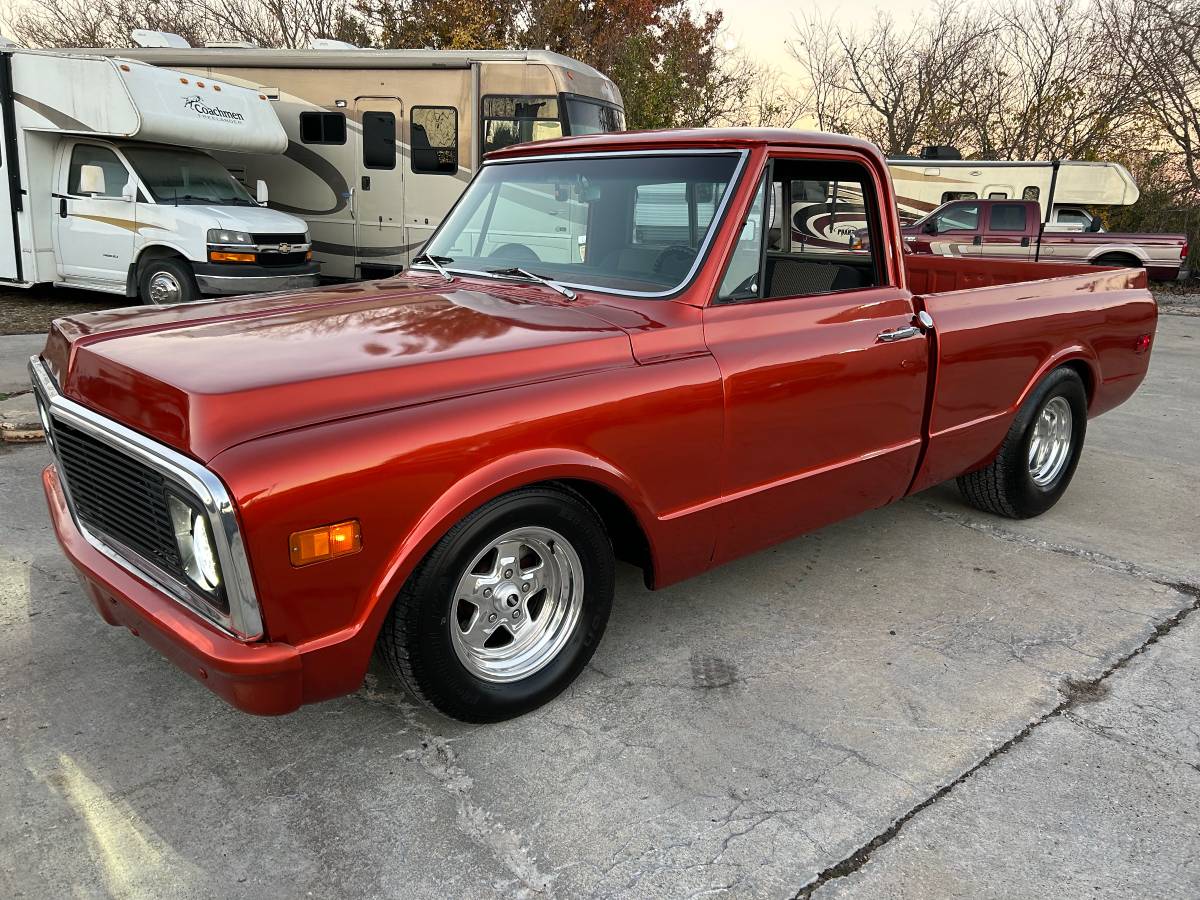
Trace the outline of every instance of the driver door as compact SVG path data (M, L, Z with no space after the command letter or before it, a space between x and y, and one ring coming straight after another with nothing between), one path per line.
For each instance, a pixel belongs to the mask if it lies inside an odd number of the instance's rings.
M122 160L109 147L79 142L69 148L60 165L58 190L55 194L55 250L59 275L69 281L115 283L124 285L133 256L136 230L135 203L122 194L133 176Z
M776 158L749 211L718 294L704 311L704 338L722 373L725 401L725 436L721 494L726 498L723 530L717 545L719 563L899 498L908 489L919 457L929 362L929 338L916 324L912 295L896 285L895 262L888 259L877 198L888 195L867 168L856 161L795 160ZM819 190L836 181L844 189L858 187L864 199L867 240L832 254L789 240L789 228L777 229L775 210L789 209L798 182Z

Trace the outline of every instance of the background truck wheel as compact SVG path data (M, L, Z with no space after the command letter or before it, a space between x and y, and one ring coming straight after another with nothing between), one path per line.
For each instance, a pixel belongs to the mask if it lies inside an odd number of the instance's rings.
M144 265L139 281L139 297L144 305L160 305L193 301L200 296L191 270L187 263L181 260L168 257L149 261Z
M1117 253L1110 253L1099 256L1094 262L1093 265L1120 267L1141 268L1143 264L1139 259L1129 254Z
M1065 491L1072 478L1083 447L1087 421L1086 391L1079 375L1070 368L1059 368L1050 373L1033 391L1021 408L996 456L988 466L959 477L956 482L965 499L978 509L1012 518L1027 518L1039 515L1053 506Z
M389 667L421 701L451 717L470 722L492 722L521 715L549 701L573 681L595 651L607 624L614 588L614 557L611 543L597 515L583 499L566 489L548 486L522 489L489 502L453 527L428 554L401 590L381 632L379 647Z

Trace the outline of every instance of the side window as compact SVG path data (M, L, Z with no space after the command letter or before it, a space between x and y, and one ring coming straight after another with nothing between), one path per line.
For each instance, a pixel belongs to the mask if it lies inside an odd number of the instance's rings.
M394 169L396 164L396 143L395 114L387 111L364 111L362 115L362 144L363 164L365 168L387 170Z
M301 112L300 117L300 138L302 143L309 144L346 144L346 121L344 113L326 112Z
M718 293L718 299L733 301L760 297L760 277L764 236L763 224L767 197L768 182L765 175L743 225Z
M493 95L482 98L482 149L484 153L518 143L548 139L563 136L558 98L550 96L529 96Z
M938 233L959 230L973 231L978 229L979 223L979 206L975 204L959 204L943 211L934 220Z
M1006 192L990 192L988 195L988 199L994 200L1001 199L1008 199L1008 196Z
M410 115L411 141L411 170L415 173L456 174L458 170L458 123L457 108L448 107L413 106Z
M1040 188L1037 186L1026 186L1022 192L1022 200L1035 201L1039 200L1040 194Z
M941 203L945 203L960 200L974 200L979 198L976 192L954 191L947 191L942 194L941 199Z
M992 231L1025 232L1027 225L1027 208L1019 204L1006 204L1002 203L993 205L990 215L990 226Z
M129 179L129 172L117 156L109 149L92 145L78 144L73 148L68 175L68 193L75 196L85 196L114 198L120 197L125 186ZM84 166L99 169L99 181L96 180L96 173L92 169L84 178Z

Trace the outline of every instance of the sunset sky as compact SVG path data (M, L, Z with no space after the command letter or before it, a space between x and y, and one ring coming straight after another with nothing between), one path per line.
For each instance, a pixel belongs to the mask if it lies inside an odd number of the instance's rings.
M793 16L802 13L826 16L837 14L840 22L851 25L857 20L870 20L881 10L889 11L899 22L908 22L923 10L935 7L933 0L811 0L785 3L777 0L710 0L710 4L724 11L729 36L761 63L776 66L786 74L794 72L795 64L787 54L786 42L793 34Z

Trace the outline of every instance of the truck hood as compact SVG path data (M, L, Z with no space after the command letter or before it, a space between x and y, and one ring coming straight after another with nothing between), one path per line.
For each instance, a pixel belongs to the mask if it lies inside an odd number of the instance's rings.
M291 215L270 208L235 205L217 206L180 206L179 209L192 209L204 213L205 217L213 220L211 227L255 233L272 233L301 234L307 232L308 226L304 221Z
M633 363L626 332L576 307L543 298L544 289L515 285L445 285L437 278L395 278L380 282L157 308L126 308L59 319L53 323L43 357L64 394L87 407L203 461L236 444L265 435L316 423Z

